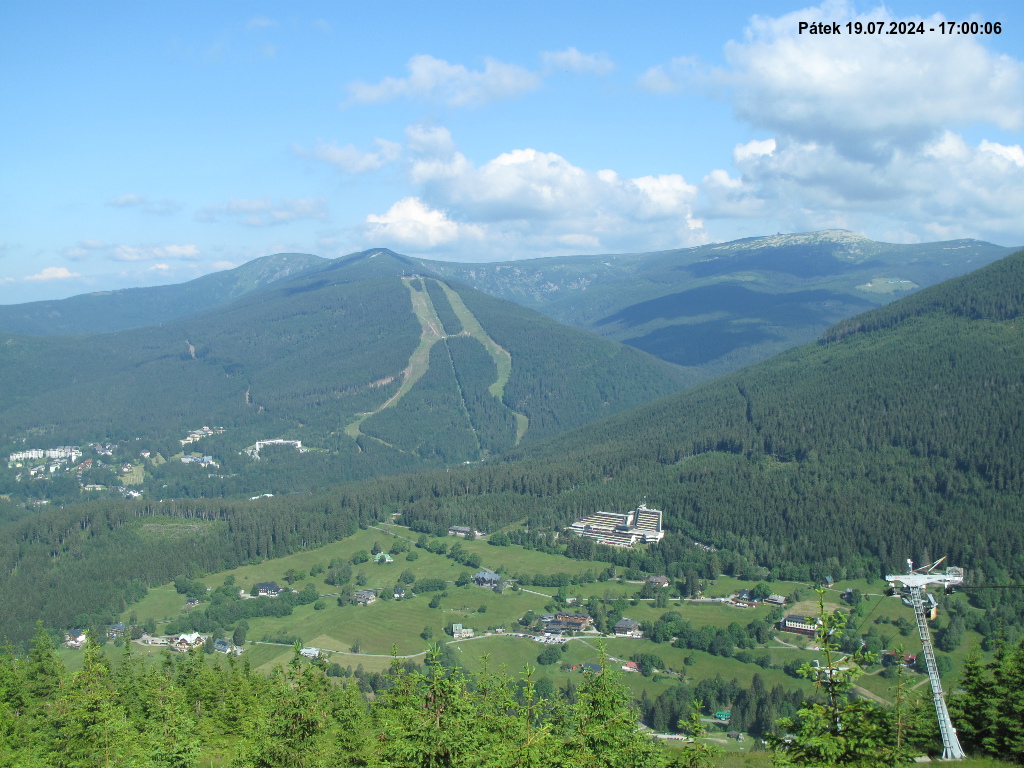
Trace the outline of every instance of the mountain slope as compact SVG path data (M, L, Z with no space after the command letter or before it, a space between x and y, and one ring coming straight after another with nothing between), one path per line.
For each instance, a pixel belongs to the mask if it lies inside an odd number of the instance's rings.
M29 335L55 335L110 332L154 325L208 310L322 264L326 261L314 255L282 253L256 259L233 269L215 273L181 284L90 293L59 300L0 306L0 332Z
M1024 488L1024 335L1018 319L1024 305L1024 255L1023 251L962 278L952 280L841 324L816 343L795 349L759 365L509 455L524 461L493 468L479 486L499 489L508 477L516 477L518 493L488 495L487 500L444 502L406 515L415 525L432 527L450 519L494 527L529 516L531 528L563 525L586 510L629 508L646 496L652 505L665 510L669 528L798 576L793 564L821 564L822 568L877 573L900 566L907 556L919 561L948 554L955 564L1024 573L1019 557L1024 538L1020 501Z
M403 276L411 266L395 254L377 252L310 270L212 311L155 327L87 337L32 337L4 335L0 344L0 442L28 447L141 438L144 447L168 457L178 452L187 431L207 424L225 428L225 433L204 439L202 452L216 456L225 477L203 484L203 493L241 493L269 472L277 478L265 482L281 490L289 485L273 467L281 465L300 488L406 468L479 460L518 444L559 433L680 389L684 380L677 368L635 350L559 324L543 316L461 286L447 286L432 278ZM267 449L274 462L255 462L239 452L259 441L282 438L300 441L315 452L297 457L292 449ZM166 494L195 495L174 476Z
M691 369L694 378L709 379L816 338L827 326L912 291L967 272L1011 253L1013 249L967 240L911 245L882 244L840 229L796 235L779 235L656 253L540 259L494 264L423 263L437 274L462 281L485 292L521 303L566 323L596 332Z

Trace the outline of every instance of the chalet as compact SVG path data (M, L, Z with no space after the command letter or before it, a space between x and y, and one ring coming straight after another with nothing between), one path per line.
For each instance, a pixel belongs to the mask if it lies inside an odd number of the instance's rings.
M394 562L392 557L388 554L381 552L374 556L374 561L378 564L389 564Z
M319 657L320 653L319 649L312 647L300 648L300 654L305 657L311 659L316 659Z
M271 581L272 582L261 582L256 584L256 592L258 596L277 597L285 590L275 582Z
M199 605L201 601L198 599L190 598L186 600L185 606L187 609L193 608Z
M377 600L376 591L372 589L360 590L355 593L355 599L358 605L368 605L373 603Z
M659 587L665 588L669 586L670 582L669 577L662 575L652 576L648 577L647 581Z
M185 634L181 634L172 641L171 646L173 649L181 652L187 651L193 648L200 646L205 642L205 638L200 633L189 633Z
M232 643L224 638L219 638L214 641L214 651L217 652L226 654L232 652Z
M394 599L397 600L404 599L406 595L405 589L395 587L393 595Z
M75 649L79 649L84 646L87 641L87 634L79 630L70 630L65 637L66 645L70 648Z
M820 628L820 623L818 617L807 617L794 615L785 616L778 625L779 630L807 635L812 637L816 636Z
M626 618L623 618L613 626L613 631L616 636L623 637L642 637L643 633L641 629L638 621Z
M786 605L786 599L784 596L778 595L773 594L766 598L765 598L764 602L771 605L782 606Z
M452 624L452 632L453 638L457 640L461 639L472 638L474 635L474 630L470 628L464 628L462 624Z
M584 614L568 613L545 614L542 618L544 625L544 633L550 635L557 635L567 632L578 632L585 631L591 628L592 624L592 618Z
M473 576L473 582L477 585L495 589L499 586L501 579L500 574L482 571Z
M110 626L108 632L108 637L113 638L119 637L124 635L126 631L126 627L123 622L119 622Z
M623 671L630 672L635 672L639 671L639 663L631 661L623 664L621 668Z

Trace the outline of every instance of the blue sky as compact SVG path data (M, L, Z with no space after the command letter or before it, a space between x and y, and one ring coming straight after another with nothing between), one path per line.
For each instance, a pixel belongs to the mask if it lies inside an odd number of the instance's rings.
M973 237L1004 245L1024 245L1024 14L1010 2L785 3L583 2L147 2L0 4L0 303L9 304L121 287L179 282L276 252L297 251L333 257L377 246L438 259L477 261L674 248L750 236L840 227L894 243ZM1000 35L797 35L798 21L901 21L972 20L1002 23Z

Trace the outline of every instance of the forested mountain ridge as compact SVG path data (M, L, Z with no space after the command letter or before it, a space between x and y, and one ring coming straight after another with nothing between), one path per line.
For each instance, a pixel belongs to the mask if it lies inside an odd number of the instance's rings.
M841 229L800 234L768 236L653 253L545 258L490 264L425 263L437 274L465 282L491 295L510 299L564 322L631 345L688 368L694 377L704 381L812 340L832 324L916 290L959 275L1012 253L1014 249L971 240L904 245L877 242Z
M147 466L167 496L226 495L299 490L385 472L479 460L523 442L549 436L680 389L686 381L678 368L633 349L556 323L537 313L460 286L412 274L423 271L404 257L379 249L308 270L212 310L158 326L90 336L4 336L0 349L0 442L10 450L135 440L135 458L141 449L168 459L180 451L187 432L208 424L224 429L194 447L215 458L220 472L204 473L189 467ZM242 454L243 449L269 439L297 440L314 452L298 456L290 447L267 463ZM24 493L24 477L0 487L0 492Z
M42 301L12 305L0 305L0 332L29 335L54 335L106 333L155 325L209 310L247 294L321 265L327 260L309 254L281 253L256 259L233 269L209 274L181 284L88 293L61 300Z
M348 484L319 496L292 496L258 501L108 502L45 511L6 526L0 549L8 627L21 625L54 592L39 585L63 583L78 599L46 615L72 615L123 599L133 579L167 581L175 568L206 570L312 546L395 513L415 530L438 533L457 523L491 531L524 521L540 545L682 579L688 573L727 573L800 579L875 576L902 571L908 557L920 562L944 555L967 569L970 585L1019 583L1024 576L1024 527L1020 501L1024 485L1024 341L1019 320L1024 294L1024 252L855 319L859 333L827 333L821 340L726 377L533 445L525 444L483 465ZM554 534L581 514L630 509L646 496L649 505L665 511L666 541L642 550L611 550L584 539L555 540ZM993 638L1001 625L1014 636L1024 624L1024 602L1014 590L970 592L982 623L967 627ZM181 528L167 544L184 555L139 574L137 555L154 541L141 530L146 518L220 521L193 535ZM104 573L108 586L81 576ZM87 583L96 593L90 599L80 593ZM694 539L715 548L715 553L693 545Z

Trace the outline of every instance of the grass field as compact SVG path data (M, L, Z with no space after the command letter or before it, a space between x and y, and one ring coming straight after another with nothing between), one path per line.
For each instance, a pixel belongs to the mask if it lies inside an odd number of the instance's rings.
M529 610L542 614L551 604L557 589L528 586L499 594L480 587L449 584L438 608L428 607L435 591L400 601L380 600L368 606L338 606L333 596L338 589L308 574L315 564L327 566L332 559L349 560L359 549L369 552L376 542L387 553L400 541L408 544L416 559L407 561L407 553L397 553L393 564L364 563L353 567L353 580L362 573L368 588L392 589L403 571L410 571L417 580L436 577L453 583L462 573L476 570L412 545L418 535L401 526L384 524L320 548L199 578L209 589L217 588L231 575L240 589L248 592L256 582L275 581L283 585L288 569L307 575L291 585L298 590L311 582L324 597L325 609L317 611L311 605L296 607L290 617L250 619L245 652L253 668L266 671L293 658L292 646L261 642L283 633L331 653L330 662L368 671L384 671L390 666L392 650L421 662L429 643L420 635L429 626L433 642L451 642L444 630L455 622L474 629L479 637L451 644L455 655L470 672L480 672L487 656L492 669L504 665L510 674L519 675L527 665L537 668L536 675L562 688L579 672L562 671L558 665L538 667L537 658L546 645L527 639L498 634L484 635L491 629L519 630L518 620ZM580 636L570 640L561 659L574 665L599 661L601 644L612 658L626 659L638 652L657 654L673 673L646 678L638 674L623 674L623 679L636 696L655 697L683 679L691 684L718 675L747 687L756 673L769 685L810 691L809 682L787 676L783 671L644 640ZM735 622L743 626L770 613L770 606L745 608L723 603L669 600L667 607L657 608L653 601L633 601L642 584L614 580L567 587L569 595L630 600L624 616L643 622L655 622L665 611L676 611L696 626L726 627ZM447 543L479 555L486 569L532 574L603 572L608 564L595 561L577 561L515 546L494 547L485 540L467 541L450 538ZM892 623L902 618L913 621L913 612L898 599L878 597L884 582L843 581L826 592L826 609L846 605L839 597L848 586L866 594L860 632L876 627L889 646L901 643L909 655L921 651L916 631L904 638ZM124 611L123 619L166 621L180 615L186 599L170 585L150 589L146 599ZM821 657L807 638L779 632L776 640L752 652L756 658L767 653L778 667L798 658L802 663ZM870 693L888 700L893 681L882 678L877 668L858 681ZM725 596L756 584L721 576L707 591L707 596ZM979 636L968 631L958 651L949 655L955 670L948 678L951 685ZM816 595L807 587L807 600L786 608L786 613L817 613ZM72 670L81 663L81 652L62 650L61 655ZM920 695L928 697L927 676L910 673ZM789 595L799 585L777 581L771 585L775 592ZM949 618L943 611L937 624L940 633ZM115 659L121 652L108 645L104 651Z

